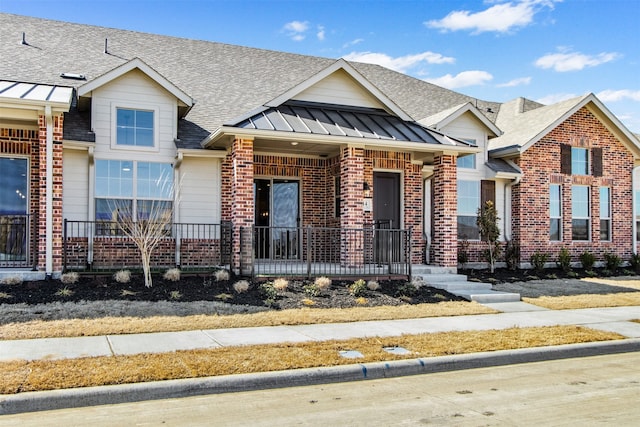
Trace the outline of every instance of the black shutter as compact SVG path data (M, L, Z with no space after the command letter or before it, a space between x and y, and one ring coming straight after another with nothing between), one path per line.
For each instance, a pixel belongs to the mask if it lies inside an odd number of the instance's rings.
M561 158L561 168L560 172L563 174L571 175L571 146L566 144L560 144Z
M593 176L597 177L601 177L603 174L603 161L602 157L603 151L601 147L596 147L591 149L592 161L592 172Z
M487 201L491 201L495 204L495 181L485 180L481 180L481 205L483 208Z

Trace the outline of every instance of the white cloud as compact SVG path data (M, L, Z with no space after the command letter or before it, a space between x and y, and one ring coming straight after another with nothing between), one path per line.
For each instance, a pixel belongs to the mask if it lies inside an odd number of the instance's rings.
M497 87L513 87L530 84L531 80L531 77L523 77L521 78L517 78L505 83L499 84L495 86Z
M543 69L553 69L558 72L578 71L588 67L594 67L617 59L622 55L614 52L605 52L594 55L588 55L577 52L560 52L558 53L544 55L535 61L536 66Z
M318 30L316 34L317 39L321 41L325 40L325 30L324 26L318 26Z
M306 37L306 33L309 28L309 23L306 21L292 21L285 24L282 30L287 33L290 38L295 41L302 41Z
M494 5L487 9L479 12L473 12L466 10L459 10L451 12L446 16L439 20L432 20L425 22L425 25L431 28L439 29L443 32L464 30L465 31L472 31L473 34L479 34L485 32L492 32L505 33L510 31L515 28L524 27L532 23L534 15L545 7L553 9L554 3L559 0L522 0L522 1L502 3Z
M545 105L549 105L566 100L577 97L578 95L571 93L557 93L555 94L550 94L543 97L535 100L535 101Z
M396 71L405 72L411 68L421 63L434 64L454 63L455 59L451 57L446 57L437 53L428 51L426 52L393 58L388 55L383 53L367 52L353 52L343 57L345 60L352 61L370 63L381 65Z
M485 71L475 70L471 70L469 71L464 71L454 76L449 74L433 79L425 79L425 81L450 89L472 86L482 85L493 79L493 76L489 73Z
M613 102L622 101L627 99L640 102L640 90L635 91L629 90L605 90L598 93L597 96L601 101L606 102Z
M358 38L346 43L341 47L344 49L361 43L365 40L362 38Z

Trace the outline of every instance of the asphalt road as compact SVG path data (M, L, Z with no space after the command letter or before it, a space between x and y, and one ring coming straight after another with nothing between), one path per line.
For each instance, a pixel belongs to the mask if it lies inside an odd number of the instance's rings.
M586 425L637 425L640 421L640 353L623 354L506 366L389 379L184 398L13 415L0 417L0 426L208 426L288 426L292 425L347 426L395 426L450 425L461 426Z

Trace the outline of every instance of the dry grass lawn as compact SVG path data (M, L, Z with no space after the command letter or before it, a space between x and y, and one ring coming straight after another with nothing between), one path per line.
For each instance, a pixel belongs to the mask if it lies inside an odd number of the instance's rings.
M616 294L590 294L566 296L560 296L554 297L544 296L536 298L522 298L522 301L535 305L555 310L577 309L590 308L614 307L631 306L640 306L640 293L618 293Z
M314 309L308 308L221 316L217 315L166 316L144 317L107 317L95 319L79 319L19 322L0 325L0 339L5 340L62 337L90 336L194 330L249 327L349 322L375 320L401 319L497 313L496 311L476 303L464 302L442 302L437 304L426 304L395 306L363 307L344 309Z
M559 326L536 328L514 328L506 330L453 332L401 336L401 337L354 339L349 340L235 347L157 354L71 359L52 361L16 361L0 363L0 394L11 394L30 391L36 391L188 378L339 365L413 358L575 343L622 339L621 335L574 326ZM383 347L401 346L413 352L406 356L393 355L383 351ZM363 359L347 359L339 356L339 350L358 350L364 355Z

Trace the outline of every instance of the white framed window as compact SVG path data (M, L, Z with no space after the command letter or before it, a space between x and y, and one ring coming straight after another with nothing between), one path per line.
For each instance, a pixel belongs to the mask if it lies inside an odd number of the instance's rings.
M589 150L585 148L571 147L571 173L574 175L589 175Z
M474 181L458 180L457 183L457 229L458 239L467 240L479 240L480 236L477 224L477 213L480 206L480 181Z
M600 241L612 241L612 231L611 204L611 191L610 187L600 187Z
M582 241L586 241L590 240L590 200L589 196L590 186L574 185L572 188L572 240Z
M173 166L168 163L158 163L124 160L95 160L95 221L114 221L123 215L131 217L136 221L148 219L153 211L158 218L158 213L169 215L173 206Z
M112 124L111 148L117 150L154 151L158 151L159 147L159 109L149 104L137 103L132 103L122 104L114 102L111 104Z
M468 154L470 155L465 155L457 158L457 168L462 169L476 169L476 154ZM459 138L462 140L476 147L476 140L469 138Z
M562 187L558 184L550 184L550 233L549 237L551 241L562 241Z

